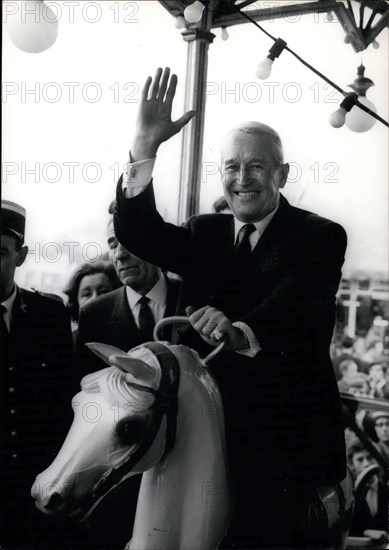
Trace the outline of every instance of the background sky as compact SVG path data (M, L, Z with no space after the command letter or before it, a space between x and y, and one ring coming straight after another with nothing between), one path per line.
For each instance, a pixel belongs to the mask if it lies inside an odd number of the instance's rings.
M174 24L174 19L157 1L117 2L81 2L48 2L59 15L59 36L54 45L43 53L30 54L16 48L5 31L3 35L3 198L18 202L27 208L26 242L32 250L25 264L18 272L18 283L46 291L60 291L81 259L93 259L106 249L105 235L108 203L114 198L116 179L126 161L143 82L159 66L170 66L180 79L173 114L176 119L182 114L187 46ZM273 42L250 23L228 28L229 40L221 41L219 28L210 46L200 211L211 211L213 201L222 194L219 169L219 147L224 134L236 124L245 120L258 120L273 126L283 137L286 160L293 163L285 194L293 204L309 209L343 224L350 237L344 272L345 276L357 271L380 272L387 279L388 258L388 129L378 122L366 133L353 133L346 126L336 130L329 125L328 116L338 107L342 97L286 51L274 62L272 74L265 82L255 78L255 65L266 56ZM376 83L366 94L383 118L388 119L388 28L379 35L380 48L357 53L344 40L344 32L338 21L328 22L325 14L303 16L260 23L274 36L283 38L291 48L344 89L356 78L357 67L362 59L366 69L365 75ZM157 198L161 213L170 221L176 222L180 158L180 135L160 148L155 171ZM22 2L4 2L4 14L8 5L18 5ZM360 3L352 2L357 13Z

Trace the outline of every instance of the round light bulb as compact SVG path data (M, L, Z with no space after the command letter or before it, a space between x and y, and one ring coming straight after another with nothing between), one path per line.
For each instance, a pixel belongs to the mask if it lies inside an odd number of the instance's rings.
M339 107L339 109L338 109L331 114L329 120L330 124L335 128L339 128L343 126L345 122L347 112L346 111L343 107Z
M374 40L372 44L374 49L379 49L380 47L380 45L378 41Z
M224 27L222 27L221 32L221 38L223 41L227 41L229 39L229 35L226 28Z
M255 73L258 79L265 79L269 77L271 73L273 62L273 60L268 57L265 58L265 59L258 63Z
M178 29L185 28L185 18L182 16L177 16L175 22L175 27Z
M373 127L376 122L376 119L355 105L348 114L346 118L346 126L351 130L359 133L367 131ZM376 109L374 104L364 96L359 96L358 101L376 113Z
M184 16L186 20L190 23L195 23L200 21L202 17L203 11L205 7L199 0L196 0L194 3L186 7L184 11Z
M44 51L52 46L57 38L58 34L58 22L55 14L52 9L44 4L43 0L25 0L20 3L20 8L16 13L11 15L7 23L9 36L14 45L25 52L32 53L39 53Z
M333 15L331 11L330 10L327 14L327 20L331 22L335 19L334 18Z
M352 36L350 34L346 34L346 36L344 38L344 42L347 44L351 43L352 39Z

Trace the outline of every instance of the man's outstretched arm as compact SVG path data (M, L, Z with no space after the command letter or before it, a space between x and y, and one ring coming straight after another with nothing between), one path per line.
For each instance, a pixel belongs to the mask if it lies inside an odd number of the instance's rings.
M187 230L164 222L157 211L154 199L154 194L150 182L156 153L160 145L179 132L190 120L196 111L189 111L176 121L171 120L172 105L176 90L177 82L177 75L170 76L170 68L163 69L158 68L154 78L148 77L142 91L137 120L130 153L130 165L119 181L117 192L117 206L114 213L115 232L120 242L134 254L156 265L180 274L185 270L185 260L189 251Z

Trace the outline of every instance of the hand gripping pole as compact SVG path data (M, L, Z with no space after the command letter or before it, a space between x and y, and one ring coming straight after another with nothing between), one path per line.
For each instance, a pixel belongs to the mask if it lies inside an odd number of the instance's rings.
M166 326L170 324L190 324L189 318L185 316L170 316L162 319L156 323L153 333L153 337L155 341L160 341L160 331ZM226 342L224 339L212 352L203 359L205 366L208 366L209 362L220 352L225 348Z

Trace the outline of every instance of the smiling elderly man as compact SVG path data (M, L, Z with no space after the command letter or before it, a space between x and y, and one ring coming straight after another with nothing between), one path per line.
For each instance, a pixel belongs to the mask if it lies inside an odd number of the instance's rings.
M183 228L165 223L156 209L151 175L159 145L178 132L195 115L192 110L173 123L171 113L177 78L159 68L154 79L148 78L143 90L130 157L130 166L117 187L117 206L114 217L116 236L130 252L183 277L181 309L186 308L192 325L183 335L181 341L205 355L224 338L227 349L216 357L211 367L222 394L225 413L227 448L235 505L232 521L224 543L227 547L258 548L327 547L327 540L313 540L308 531L308 506L315 487L338 484L345 476L346 468L340 403L329 354L329 347L335 319L335 297L340 279L346 244L346 234L341 226L314 214L291 206L279 191L285 186L289 167L284 163L281 140L272 128L256 122L243 123L228 134L222 145L222 173L224 193L233 214L193 216Z

